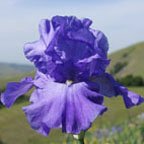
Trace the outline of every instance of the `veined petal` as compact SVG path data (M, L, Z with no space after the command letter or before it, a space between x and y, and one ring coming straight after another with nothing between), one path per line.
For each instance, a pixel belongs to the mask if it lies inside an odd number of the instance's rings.
M48 75L43 74L43 73L38 70L37 69L35 77L33 81L33 85L36 87L40 88L44 88L46 84L50 81L53 81L53 79Z
M104 74L94 76L90 79L94 82L95 82L97 87L99 87L99 93L100 93L105 96L111 97L113 96L117 96L119 93L117 90L118 83L114 80L112 76L106 73L102 73Z
M88 19L89 18L84 18L82 21L82 22L84 26L84 27L89 28L89 27L92 23L92 20Z
M44 41L45 45L48 46L50 42L49 34L49 32L51 36L52 35L54 31L52 26L51 25L50 21L46 19L42 19L40 22L39 27L39 32L41 37Z
M50 55L51 53L50 49L51 50L54 50L51 52L60 56L58 57L62 57L62 52L65 55L64 60L67 61L71 60L76 61L83 58L91 56L94 52L93 46L94 47L95 38L91 31L89 31L89 26L91 22L89 19L86 19L82 21L78 19L75 17L68 17L56 16L52 18L52 23L54 27L55 28L59 27L57 35L55 37L55 43L51 44L53 48L49 48L46 50L46 54ZM57 50L56 52L55 50L55 46Z
M31 77L27 77L23 79L19 82L12 82L8 83L6 89L4 93L2 93L1 98L2 103L7 107L9 107L7 108L11 107L16 100L18 98L27 92L31 89L33 85L32 81L33 81Z
M38 70L44 73L51 73L51 70L52 72L54 68L55 70L56 64L51 60L53 59L49 56L45 54L46 47L42 39L39 39L41 40L31 43L29 43L25 44L24 49L25 56L28 58L26 59L28 59L34 63L37 69L40 69Z
M100 55L105 58L107 57L107 53L109 46L107 38L104 34L105 33L100 32L102 31L91 29L91 31L95 37L95 42L94 47L99 55Z
M55 30L54 29L51 22L48 22L50 21L46 19L42 19L39 25L40 39L37 41L30 43L26 43L24 46L24 53L27 59L28 59L35 64L35 65L41 72L45 73L49 73L50 70L55 68L55 62L54 64L53 60L52 56L46 55L45 51L47 50L49 51L54 48L53 42L54 44L56 37L57 36L55 36L57 32L58 28Z
M65 28L63 29L72 30L77 30L82 27L82 25L81 21L74 16L54 16L52 19L52 23L55 29L60 26L61 27Z
M86 43L79 40L74 40L67 37L66 37L59 35L56 41L58 42L52 46L56 48L54 49L53 47L53 51L50 51L51 48L50 48L46 50L46 54L50 55L51 57L53 52L54 53L56 54L54 56L58 55L57 56L57 57L59 56L63 62L66 61L72 60L74 62L80 60L78 59L82 59L90 56L94 53L94 51L90 46L90 45Z
M25 55L27 58L28 59L33 62L36 63L36 61L37 61L42 57L43 57L45 49L46 49L46 45L44 43L42 39L39 40L35 42L29 43L28 43L24 45L24 51Z
M77 31L71 31L67 33L68 38L72 39L71 40L79 41L89 44L92 48L94 45L95 37L94 36L89 30L88 28L82 28Z
M37 132L43 134L41 135L47 136L50 132L51 129L47 127L48 126L43 123L41 123L41 127L37 130L36 129Z
M98 86L97 87L99 86L99 93L101 93L103 95L110 97L120 95L122 95L126 108L128 108L132 107L136 105L138 105L144 102L144 98L140 96L140 95L128 90L127 88L121 85L117 82L114 79L110 74L106 73L105 74L98 76L97 76L93 79Z
M100 115L104 112L106 111L106 107L102 105L103 101L103 96L88 89L88 85L85 83L78 83L80 84L76 84L72 85L68 92L69 96L67 96L67 100L65 103L65 110L63 113L63 126L62 128L63 132L71 133L76 134L80 133L83 129L83 131L88 129L91 125L94 120Z
M39 131L39 129L43 129L43 124L50 128L55 128L60 127L61 123L61 118L62 118L61 114L63 110L64 106L63 104L65 96L64 94L65 92L63 91L65 86L66 85L61 84L59 85L55 85L52 83L48 83L46 87L43 89L38 89L38 94L40 99L32 104L28 106L23 108L24 111L31 126L34 130Z
M83 59L78 61L76 65L80 70L81 72L86 71L88 71L90 77L91 76L94 74L100 74L104 73L106 68L108 65L110 61L107 59L105 59L101 57L97 54L94 55L88 58Z
M50 57L46 56L44 52L46 48L46 46L43 41L42 39L41 39L37 41L32 43L28 43L24 45L24 53L27 59L28 59L35 64L35 65L38 69L44 73L48 72L47 71L47 66L50 65L48 66L53 67L53 64Z
M127 108L130 108L136 105L138 105L144 102L144 98L140 96L140 95L128 90L126 87L121 86L117 89L119 89L119 92L122 96L123 94L123 99L125 104Z
M50 129L51 128L62 128L63 133L64 132L70 133L74 133L76 134L83 130L84 130L88 129L97 116L101 115L105 110L106 112L106 107L102 105L103 101L103 96L95 92L90 90L88 84L83 82L81 83L74 84L67 86L69 85L54 82L50 82L42 89L37 89L37 94L39 95L39 99L37 100L35 99L32 104L23 108L23 109L32 128L37 131L41 130L48 134L43 128L43 125Z
M54 29L52 22L51 23L48 19L45 19L41 20L41 21L39 25L39 30L41 37L41 39L42 37L46 46L47 47L48 47L54 38L56 33L57 33L58 28L56 29Z
M109 63L109 60L107 60L107 56L108 44L106 36L102 32L91 29L90 26L92 22L90 19L84 19L80 20L74 16L54 16L51 20L45 19L41 20L40 25L39 23L40 40L34 43L29 43L25 45L24 50L26 57L35 64L36 68L43 73L52 77L58 82L62 83L69 79L78 81L84 77L83 81L93 74L99 74L104 72L106 68ZM99 55L100 58L96 58L96 55Z

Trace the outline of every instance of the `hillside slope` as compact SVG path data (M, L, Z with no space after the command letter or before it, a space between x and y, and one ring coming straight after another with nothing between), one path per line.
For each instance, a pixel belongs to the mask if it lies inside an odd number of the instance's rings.
M141 42L123 49L120 50L109 55L109 59L111 59L111 63L108 69L108 71L113 73L115 76L116 77L123 77L127 75L132 74L136 76L142 76L144 79L144 42Z
M29 65L19 64L4 63L0 62L0 77L2 77L16 75L28 73L32 71L33 71L33 67Z

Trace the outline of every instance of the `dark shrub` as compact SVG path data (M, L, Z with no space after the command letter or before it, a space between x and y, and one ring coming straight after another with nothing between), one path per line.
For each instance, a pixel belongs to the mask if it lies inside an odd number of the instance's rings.
M144 86L144 81L142 77L140 76L126 75L128 76L122 77L124 78L117 79L120 83L126 86Z

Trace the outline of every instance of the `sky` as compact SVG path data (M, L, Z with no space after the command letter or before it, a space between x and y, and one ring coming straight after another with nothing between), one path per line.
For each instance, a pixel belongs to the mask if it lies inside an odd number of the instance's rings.
M29 61L24 57L23 50L23 46L25 43L35 41L39 39L38 26L41 19L51 19L52 16L59 15L66 15L68 16L73 15L79 18L83 18L85 17L89 18L93 20L92 28L103 31L108 38L109 44L109 51L110 53L138 42L144 41L144 0L36 0L0 0L0 62L18 63L22 63L29 64Z

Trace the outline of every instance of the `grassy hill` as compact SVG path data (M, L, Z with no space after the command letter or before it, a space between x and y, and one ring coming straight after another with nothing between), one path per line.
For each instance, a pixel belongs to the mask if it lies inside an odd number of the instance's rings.
M11 77L13 75L17 75L27 73L32 71L33 69L33 67L29 65L19 64L4 63L0 62L0 77L10 76Z
M144 42L142 42L128 47L115 52L109 55L110 60L111 58L111 63L108 69L108 71L113 72L116 77L123 77L127 75L132 74L136 76L142 76L144 79Z

